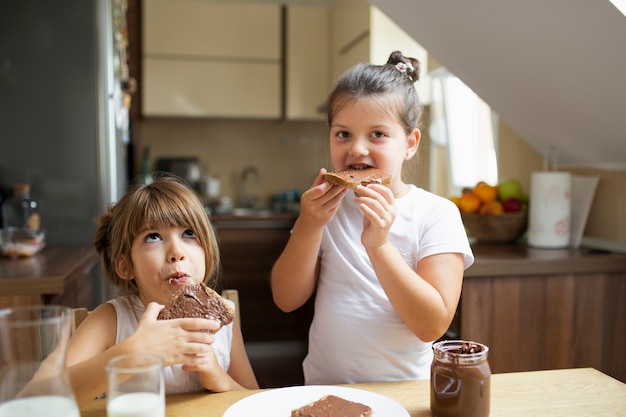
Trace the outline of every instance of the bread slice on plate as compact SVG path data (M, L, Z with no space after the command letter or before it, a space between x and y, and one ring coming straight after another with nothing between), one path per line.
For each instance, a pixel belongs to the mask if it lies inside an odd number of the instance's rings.
M345 169L325 173L323 178L327 181L340 186L354 190L359 185L366 185L372 183L387 185L391 183L391 176L382 170L375 168L368 168L364 169Z
M368 417L372 416L372 410L370 406L361 403L350 401L335 395L325 395L316 401L291 411L291 417Z

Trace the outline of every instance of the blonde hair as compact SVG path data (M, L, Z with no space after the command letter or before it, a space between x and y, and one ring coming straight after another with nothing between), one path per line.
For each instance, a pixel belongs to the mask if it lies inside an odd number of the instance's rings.
M134 279L124 279L117 274L115 264L120 259L127 259L129 269L133 267L131 256L132 245L140 230L146 226L155 227L183 226L193 231L205 252L205 275L203 282L215 285L220 267L218 242L202 203L196 193L179 178L172 176L160 176L150 184L132 186L119 202L109 207L107 211L97 219L97 228L93 243L100 256L103 270L106 277L111 283L124 289L126 294L138 294L138 288Z

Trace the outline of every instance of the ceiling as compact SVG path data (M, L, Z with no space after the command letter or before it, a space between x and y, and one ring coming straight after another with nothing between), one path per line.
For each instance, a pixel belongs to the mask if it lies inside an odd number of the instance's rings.
M420 44L440 63L460 78L480 96L519 134L541 154L551 146L556 149L559 166L590 166L612 170L626 170L626 18L607 0L477 0L368 0L395 21Z

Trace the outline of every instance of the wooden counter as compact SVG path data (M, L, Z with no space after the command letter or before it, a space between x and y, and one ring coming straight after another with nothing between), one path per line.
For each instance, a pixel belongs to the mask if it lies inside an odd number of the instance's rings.
M90 246L48 246L32 257L14 259L8 258L0 258L0 308L24 305L44 304L60 304L72 307L91 307L90 300L93 294L92 281L91 277L85 279L85 275L90 275L91 271L98 261L97 252Z
M473 245L476 262L466 271L459 309L459 330L461 338L482 342L490 347L490 362L494 373L581 367L594 367L626 383L626 278L626 255L586 249L535 249L520 245Z
M623 416L626 410L626 385L596 370L587 368L583 369L496 374L492 376L491 391L491 417L527 416L532 417L611 416ZM168 417L221 417L230 406L239 400L261 391L233 391L219 394L202 393L174 395L166 397L166 413ZM356 384L347 386L377 393L388 397L402 405L409 413L411 417L431 417L430 406L430 387L429 380ZM93 401L81 409L81 417L106 417L106 399L98 399ZM259 410L259 415L268 415L266 410Z
M621 254L591 249L540 249L529 247L523 244L473 244L472 249L475 256L475 262L465 273L465 278L491 276L512 276L575 273L585 273L626 272L626 254Z

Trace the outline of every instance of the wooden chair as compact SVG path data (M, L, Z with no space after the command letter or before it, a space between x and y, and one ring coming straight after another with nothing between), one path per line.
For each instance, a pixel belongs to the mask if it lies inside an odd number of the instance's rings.
M235 319L239 328L241 328L240 315L240 307L238 291L237 289L226 289L222 291L221 295L224 299L231 300L235 305Z
M235 304L235 319L239 327L241 325L240 320L240 314L239 299L238 290L234 289L225 289L221 294L223 298L230 300ZM73 308L72 328L71 333L73 334L81 323L89 314L89 309L80 307L82 308Z
M73 311L71 335L75 332L77 328L87 316L88 316L89 312L87 308L74 308Z

